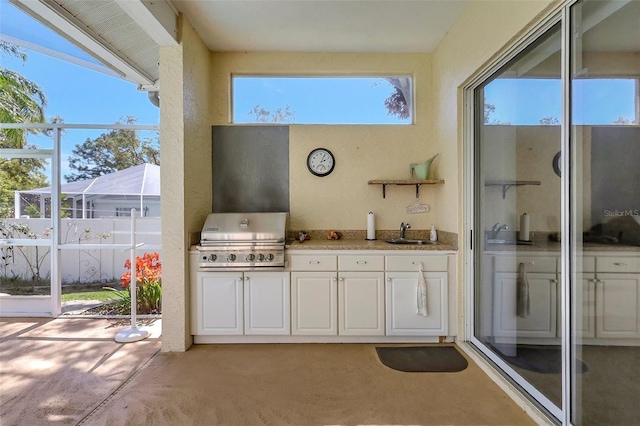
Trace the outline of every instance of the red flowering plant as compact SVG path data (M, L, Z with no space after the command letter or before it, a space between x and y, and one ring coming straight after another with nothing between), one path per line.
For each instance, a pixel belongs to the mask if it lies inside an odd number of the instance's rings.
M162 266L157 252L145 253L142 257L137 256L135 261L136 275L136 280L137 312L145 314L161 312L161 301L162 291L161 284ZM128 290L131 282L131 260L127 259L124 266L130 272L125 272L121 278L122 287Z

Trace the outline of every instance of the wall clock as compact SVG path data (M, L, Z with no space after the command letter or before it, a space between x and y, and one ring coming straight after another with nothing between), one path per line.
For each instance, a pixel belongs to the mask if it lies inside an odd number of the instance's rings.
M561 152L559 151L560 152L556 153L552 161L553 169L556 175L560 177L561 175L562 168L561 163Z
M328 149L322 148L316 148L309 153L307 160L307 166L309 170L312 174L316 176L323 177L328 175L334 170L335 164L335 159L332 153Z

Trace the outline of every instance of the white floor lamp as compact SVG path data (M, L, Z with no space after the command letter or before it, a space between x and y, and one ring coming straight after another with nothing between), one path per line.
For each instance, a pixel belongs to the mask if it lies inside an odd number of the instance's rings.
M143 245L143 243L136 245L136 239L135 235L136 229L136 210L131 208L131 246L130 251L131 275L129 287L131 298L131 324L129 328L119 331L115 337L115 341L121 343L128 343L142 340L150 336L150 331L137 327L137 278L136 255L136 248Z

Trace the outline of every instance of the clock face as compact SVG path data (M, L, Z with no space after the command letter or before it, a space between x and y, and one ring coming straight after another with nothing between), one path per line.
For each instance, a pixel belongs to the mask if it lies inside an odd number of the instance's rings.
M322 148L318 148L311 151L307 159L307 166L310 172L315 175L321 177L329 175L333 170L335 166L335 159L332 153L327 149Z

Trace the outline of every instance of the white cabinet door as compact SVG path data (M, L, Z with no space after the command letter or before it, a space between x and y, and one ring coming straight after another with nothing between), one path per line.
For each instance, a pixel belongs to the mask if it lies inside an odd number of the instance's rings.
M444 336L448 335L447 282L447 272L423 272L427 285L427 304L428 316L417 315L417 298L418 272L391 272L386 274L386 335L423 336Z
M292 335L337 335L337 272L291 272L291 297Z
M534 337L543 338L556 337L557 311L557 283L556 274L546 273L528 273L527 278L529 286L530 314L525 318L516 315L518 273L495 273L494 314L494 337Z
M246 272L244 276L244 332L248 335L290 335L290 288L289 273L283 272Z
M595 308L595 274L582 274L580 281L581 284L578 288L579 294L576 295L576 300L581 300L581 313L577 313L578 323L575 328L578 330L578 337L583 338L591 338L596 337L595 330L596 315ZM561 336L561 332L559 331L557 336ZM558 325L560 325L561 320L558 320Z
M597 275L596 290L596 338L640 338L640 273L619 273L599 274Z
M384 335L384 272L340 272L338 280L338 335Z
M195 335L242 335L244 330L243 323L243 280L242 273L214 272L197 272L198 281L197 310L197 325Z

